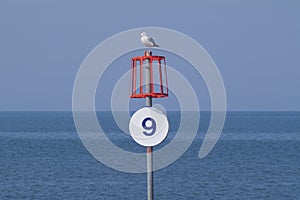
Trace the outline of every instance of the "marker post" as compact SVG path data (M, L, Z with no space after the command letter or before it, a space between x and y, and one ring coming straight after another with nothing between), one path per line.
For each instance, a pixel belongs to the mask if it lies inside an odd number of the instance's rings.
M147 188L148 200L153 200L153 193L154 195L153 188L153 154L152 156L153 147L151 146L146 148L148 149L146 150L147 154ZM151 86L150 79L151 81L150 64L150 60L148 59L146 59L145 63L145 67L146 85L146 93L150 93L151 91ZM146 99L146 106L148 107L152 107L152 98L151 96L147 96ZM150 52L148 50L146 53L146 56L150 56Z
M147 165L147 194L148 200L154 200L153 174L153 146L160 144L166 137L168 132L169 126L166 115L160 110L152 107L152 98L161 98L168 97L168 92L166 70L166 66L165 57L161 56L152 56L152 51L146 51L144 55L132 58L131 69L131 93L130 98L146 98L146 107L140 109L132 115L129 126L131 137L139 144L146 147ZM159 79L158 87L154 88L154 76ZM157 69L155 74L154 69Z

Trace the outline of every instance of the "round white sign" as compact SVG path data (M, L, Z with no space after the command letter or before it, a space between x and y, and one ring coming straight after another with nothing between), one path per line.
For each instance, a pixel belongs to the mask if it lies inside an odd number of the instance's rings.
M153 146L157 145L163 141L166 137L168 132L169 126L169 124L166 115L161 111L156 108L152 107L145 107L135 112L131 118L129 125L129 129L131 136L134 140L134 141L143 146Z

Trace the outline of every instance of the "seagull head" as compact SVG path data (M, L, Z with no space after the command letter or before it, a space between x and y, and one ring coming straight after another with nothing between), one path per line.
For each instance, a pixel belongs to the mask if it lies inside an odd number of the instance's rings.
M142 32L140 35L140 37L147 36L146 32Z

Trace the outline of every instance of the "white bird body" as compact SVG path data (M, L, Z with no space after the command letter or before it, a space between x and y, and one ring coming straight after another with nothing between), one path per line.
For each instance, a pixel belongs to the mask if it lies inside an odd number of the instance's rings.
M142 32L144 33L141 33L140 38L141 36L141 42L147 47L159 47L159 45L155 43L154 38L147 36L146 32Z

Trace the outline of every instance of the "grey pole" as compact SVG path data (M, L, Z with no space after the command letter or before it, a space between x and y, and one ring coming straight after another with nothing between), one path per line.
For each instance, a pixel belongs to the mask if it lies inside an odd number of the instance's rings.
M153 147L151 146L152 147L147 147L147 186L148 200L153 200L153 159L152 150L153 152ZM150 64L150 60L148 59L146 59L145 64L145 73L146 93L150 93L151 91L151 85L150 83L151 79ZM150 96L146 97L146 106L148 107L152 107L152 97L148 97ZM151 51L147 51L145 52L146 56L150 56L152 53Z

